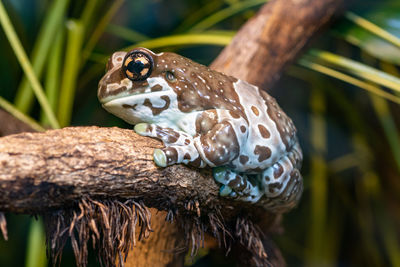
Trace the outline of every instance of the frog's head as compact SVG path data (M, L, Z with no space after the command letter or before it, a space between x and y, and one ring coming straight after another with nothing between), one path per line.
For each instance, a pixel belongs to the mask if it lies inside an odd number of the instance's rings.
M169 114L183 112L190 112L194 110L202 110L211 108L216 105L220 106L229 105L229 101L235 97L230 97L232 84L236 79L211 70L207 67L176 54L167 52L157 54L145 48L136 48L129 52L117 52L112 55L107 64L107 72L99 83L98 92L98 98L106 110L132 124L143 121L152 122L156 119L165 118Z
M153 115L161 113L165 109L170 108L171 102L177 100L171 94L173 90L170 84L174 82L175 77L169 69L159 67L159 58L162 54L156 54L149 50L144 48L138 48L128 52L115 52L110 58L107 64L106 73L99 83L98 92L98 97L104 108L108 111L132 124L142 121L148 121Z

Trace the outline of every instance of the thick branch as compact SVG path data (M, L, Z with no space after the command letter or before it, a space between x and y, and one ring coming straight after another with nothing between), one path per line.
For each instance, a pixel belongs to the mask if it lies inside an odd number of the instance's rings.
M292 62L299 54L301 50L320 29L330 22L333 17L338 15L343 8L344 0L274 0L263 6L257 15L255 16L242 27L229 46L227 46L213 63L211 67L215 69L226 73L259 86L264 89L272 87L281 75L285 67Z
M243 203L232 203L218 197L218 186L214 181L209 170L200 171L184 166L177 165L166 168L157 168L154 164L152 158L153 149L162 146L161 142L152 139L140 137L131 130L112 128L86 127L73 127L60 130L54 130L43 133L24 133L0 138L0 210L25 213L39 213L50 208L59 208L69 206L83 197L100 198L104 197L129 198L142 198L147 205L161 209L170 209L172 204L176 207L182 207L190 200L196 200L201 203L200 210L209 211L218 206L228 206L236 205L238 210Z

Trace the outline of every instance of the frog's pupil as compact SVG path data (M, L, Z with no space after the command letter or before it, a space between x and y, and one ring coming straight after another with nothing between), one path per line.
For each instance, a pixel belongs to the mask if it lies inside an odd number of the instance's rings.
M133 81L142 81L151 75L152 70L153 66L153 60L150 55L143 52L134 50L127 54L125 57L122 67L126 77Z
M139 61L132 61L128 63L127 68L129 71L139 76L141 75L141 71L144 69L144 65L143 62Z

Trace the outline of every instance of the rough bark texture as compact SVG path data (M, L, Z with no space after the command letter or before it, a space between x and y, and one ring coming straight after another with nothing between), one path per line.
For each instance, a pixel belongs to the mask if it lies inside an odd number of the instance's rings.
M158 168L153 164L152 153L154 149L162 147L162 143L153 139L140 137L131 130L127 129L91 127L71 127L58 130L52 130L41 133L23 133L0 138L0 210L21 213L41 213L50 209L55 209L72 206L84 196L95 199L106 198L118 198L122 199L135 198L143 199L147 206L156 207L162 210L177 209L185 210L185 206L190 200L200 202L199 211L209 212L218 207L225 207L223 215L236 214L242 209L250 208L250 205L217 197L219 186L215 183L208 168L200 171L196 169L181 165L176 165L165 168Z
M163 169L154 167L151 155L154 148L161 147L161 143L152 139L137 136L133 131L114 128L76 127L42 133L28 133L0 138L0 211L31 213L40 213L82 205L81 199L85 197L97 200L108 199L122 200L132 198L141 200L147 206L152 207L188 218L195 218L192 225L183 223L183 229L189 229L194 241L199 242L203 225L201 218L211 214L206 221L211 226L208 230L212 232L222 240L221 236L232 234L234 239L244 241L237 251L242 251L247 245L249 250L259 255L263 254L264 250L257 242L253 242L243 230L248 229L256 235L255 241L259 239L258 233L251 220L256 221L263 217L263 231L271 230L277 216L244 203L226 200L218 197L218 186L207 170L200 171L184 166L173 166ZM248 81L263 88L269 88L278 79L286 65L292 62L312 36L336 14L340 11L343 4L343 0L275 0L266 4L255 17L245 24L231 43L212 64L212 68ZM128 266L134 262L141 265L158 265L153 261L143 261L155 258L159 253L151 239L140 245L141 252L133 251ZM154 236L153 241L161 248L170 237L176 238L176 224L164 231L154 228L160 236ZM280 266L284 264L279 251L266 239L264 246L270 256L275 255L274 265ZM234 222L233 232L225 232L224 226L220 225L222 219ZM244 252L230 254L244 263L249 263ZM90 228L96 234L97 229L92 216L87 216ZM94 201L88 209L101 209L101 205ZM72 224L77 223L78 218L83 218L73 213ZM158 222L164 220L164 214L157 214ZM165 257L163 265L167 264L172 259ZM119 203L110 205L110 214L113 214L114 205ZM147 258L141 254L148 250ZM0 214L0 226L3 221ZM105 223L99 220L95 223Z
M262 243L260 230L251 222L261 216L266 216L268 223L272 224L277 216L264 211L261 207L218 197L219 186L214 182L209 169L199 170L179 165L162 168L157 168L152 161L152 150L163 145L159 141L138 136L131 130L115 128L83 127L71 127L42 133L23 133L0 138L0 210L21 213L46 214L47 221L54 224L48 224L48 245L54 252L50 253L56 263L65 243L66 233L71 238L78 266L85 266L87 261L87 243L91 237L100 249L100 257L107 263L113 262L111 259L128 249L135 234L131 235L135 226L144 227L139 221L149 222L147 212L141 212L139 218L125 227L121 225L133 218L138 218L135 214L146 206L168 211L171 217L178 217L177 221L185 236L184 245L196 252L204 240L204 232L210 232L226 250L236 241L249 250L253 256L253 262L262 265L268 264ZM140 204L124 204L124 199L135 199ZM108 240L116 240L119 245L117 252ZM175 235L175 224L169 228L171 235ZM127 230L117 232L114 228ZM78 206L78 211L72 211Z

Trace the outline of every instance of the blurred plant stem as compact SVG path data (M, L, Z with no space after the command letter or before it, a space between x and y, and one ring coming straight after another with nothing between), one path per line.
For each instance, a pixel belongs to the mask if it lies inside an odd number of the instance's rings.
M39 81L34 72L31 64L14 29L4 8L2 1L0 1L0 22L9 41L11 46L15 53L19 62L27 77L41 106L49 120L51 127L55 128L59 128L59 124L47 100L42 87Z
M228 7L224 9L219 10L213 14L205 18L192 27L191 27L190 31L194 31L198 32L206 30L212 27L218 23L238 13L243 12L248 9L254 7L258 6L267 2L269 0L249 0L245 1L239 1L235 3L233 3Z
M62 77L61 81L60 92L58 107L58 111L57 115L61 126L63 127L69 125L71 119L75 93L77 79L80 68L82 43L83 39L84 29L80 21L71 19L67 23L67 36L66 51Z
M338 71L332 69L322 65L314 62L313 60L306 57L302 57L297 63L302 66L307 68L321 73L335 78L356 86L368 91L378 96L382 97L391 101L395 103L400 104L400 98L397 96L387 92L378 87L355 78Z
M57 34L53 47L51 48L47 68L45 79L45 92L50 105L53 111L56 112L56 108L58 104L58 100L60 84L61 70L63 55L64 31L60 30ZM45 125L50 123L45 113L41 112L41 122Z
M41 219L35 220L37 219L31 219L31 223L29 232L28 237L27 248L27 252L25 264L25 267L43 267L47 266L46 249L46 243L43 223Z
M168 36L156 38L137 43L128 47L127 47L122 50L128 51L136 47L145 47L151 49L156 49L164 47L182 45L204 44L211 45L217 45L224 46L230 43L233 37L234 33L232 32L226 32L220 31L216 32L207 32L195 34L185 34Z
M362 78L366 80L386 87L397 92L400 92L400 78L394 76L390 74L371 67L367 65L332 53L315 49L311 49L305 58L309 58L308 56L315 61L322 61L333 66L337 68L341 68L360 78Z
M346 12L345 15L346 18L364 29L378 36L387 41L400 48L400 39L377 25L359 16L352 12Z
M132 29L127 28L122 26L113 24L109 24L106 29L107 33L111 33L120 38L123 40L126 40L135 43L148 40L149 39L151 39L147 36Z
M40 80L41 76L47 59L48 59L49 53L48 52L53 44L55 36L57 36L57 32L63 28L63 20L70 0L58 0L53 2L51 6L48 10L43 22L32 51L31 56L33 71ZM17 91L15 99L15 104L18 109L25 113L29 113L34 100L31 82L25 77L24 77L21 82Z
M33 129L37 131L45 131L45 129L34 120L26 115L20 111L10 103L6 100L0 96L0 107L12 115L16 118L20 120L28 125Z
M188 31L195 23L199 21L220 9L224 4L225 1L219 0L213 0L203 5L192 12L191 11L191 15L186 17L181 23L173 32L173 34L182 33Z
M118 10L121 6L123 4L124 0L116 0L112 2L111 6L108 10L105 15L103 15L96 25L95 29L94 30L82 51L82 57L81 64L84 65L92 52L95 46L104 32L108 24Z
M327 188L328 184L327 169L327 165L325 159L325 155L327 152L327 132L325 118L325 97L322 91L318 87L319 83L315 78L311 85L310 104L312 113L310 119L310 143L312 147L313 153L310 160L310 180L311 213L308 231L307 250L310 253L306 255L305 261L307 266L318 266L329 260L325 258L326 256L326 249L328 245L325 241L323 237L326 237L326 217L328 192Z

